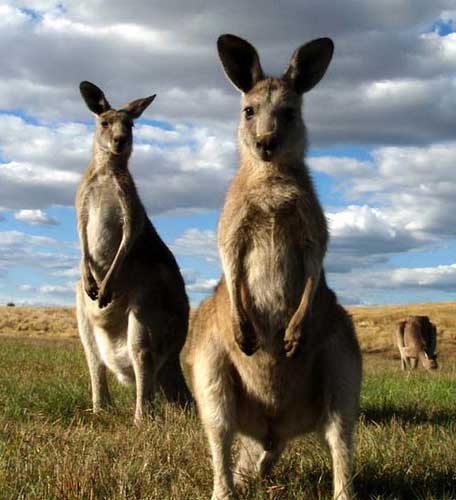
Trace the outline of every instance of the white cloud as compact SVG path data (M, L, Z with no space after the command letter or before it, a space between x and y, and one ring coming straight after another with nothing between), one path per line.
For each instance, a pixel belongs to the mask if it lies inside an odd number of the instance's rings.
M390 281L389 286L400 287L427 288L436 289L454 293L456 289L456 263L449 265L441 265L434 267L412 268L401 268L395 269L390 272Z
M427 147L383 147L374 149L371 153L372 160L360 162L351 158L338 158L334 161L331 157L311 159L311 163L314 168L340 179L339 185L348 200L369 200L370 204L374 203L381 208L383 218L387 218L392 226L401 229L402 233L411 235L415 240L424 242L435 241L456 237L456 231L452 215L456 210L456 199L454 195L454 169L456 154L456 142L436 143Z
M78 265L71 268L60 270L55 271L50 274L53 276L58 277L71 278L75 279L80 277L80 269L79 265Z
M7 277L8 273L11 269L24 268L38 270L45 272L53 272L64 271L75 267L79 260L79 255L74 247L73 243L61 242L49 237L43 236L30 235L19 231L0 231L0 276Z
M378 291L403 293L405 297L412 290L418 292L424 292L437 291L453 295L456 288L456 264L451 264L447 265L440 265L433 267L401 267L393 269L386 268L360 271L356 270L343 275L331 275L331 280L335 286L342 294L347 293L353 293L354 289L359 296L371 297Z
M319 156L321 157L309 157L307 162L312 169L316 170L335 177L354 176L359 178L364 175L368 176L371 175L372 166L370 162L359 160L355 158L347 157Z
M175 241L171 246L171 248L176 255L183 256L189 256L202 258L207 262L218 262L218 252L215 232L211 230L203 230L195 228L188 229L179 237Z
M41 210L37 209L23 209L18 212L14 214L15 219L19 220L33 226L34 225L58 225L59 221L54 217L49 216Z
M198 299L201 299L201 296L207 296L213 293L215 287L219 281L219 277L215 278L210 278L202 277L200 273L196 270L191 268L187 268L185 269L181 269L182 274L184 278L186 286L186 290L190 297L190 302L191 300L193 308L193 304L192 299L196 295Z
M23 292L31 292L36 291L36 287L32 286L34 285L26 284L20 284L22 285L18 285L18 289Z
M415 248L421 243L414 238L412 233L408 232L380 209L367 206L351 205L337 212L331 212L327 213L331 238L331 245L337 253L344 251L352 255L361 255L388 254L406 251Z
M28 22L29 18L25 13L18 9L6 4L2 4L0 7L0 27L3 29L8 29L21 27Z
M38 288L38 292L49 295L62 295L67 296L69 295L74 296L76 283L67 283L63 285L43 285Z
M200 209L211 209L219 207L236 165L234 141L213 129L183 125L177 125L168 131L149 125L138 125L135 129L136 145L130 163L130 168L147 209L153 214L176 210L189 211ZM2 207L16 209L27 207L41 210L53 205L72 206L80 177L91 157L93 131L88 126L75 123L67 123L52 127L26 123L23 119L10 115L0 115L0 136L5 138L0 147L5 163L0 165L0 196Z
M188 293L194 293L199 294L208 295L212 293L219 280L217 279L200 279L193 283L186 286Z
M0 36L0 107L7 110L22 109L46 121L82 119L87 115L76 86L80 80L89 79L105 88L114 102L122 103L157 91L158 98L150 114L161 119L197 123L204 126L236 120L239 98L225 79L216 55L215 42L221 32L239 33L257 45L266 70L278 74L282 72L295 48L313 37L329 34L336 40L336 54L327 77L305 102L313 145L320 145L340 141L379 143L428 142L437 138L450 138L455 95L452 77L456 68L455 35L440 37L430 31L434 20L448 15L453 0L415 1L412 9L409 2L367 2L349 1L339 6L328 0L306 3L290 1L286 9L274 2L239 3L235 8L218 2L204 2L199 6L174 1L158 5L138 0L127 4L116 0L95 2L43 2L28 8L38 11L37 17L21 8L35 2L17 1L4 5L4 21L7 25ZM249 14L256 9L262 14L253 18ZM14 58L10 54L10 47L14 47Z
M0 248L4 249L8 247L12 248L16 248L22 245L36 248L37 247L45 247L58 245L58 243L55 239L43 236L28 235L28 234L18 231L0 231Z

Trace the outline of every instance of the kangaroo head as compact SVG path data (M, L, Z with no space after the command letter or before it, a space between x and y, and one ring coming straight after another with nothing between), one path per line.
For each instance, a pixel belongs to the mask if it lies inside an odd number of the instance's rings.
M100 150L117 156L124 155L130 155L132 148L132 133L133 121L141 116L141 115L154 99L155 95L133 101L127 105L118 110L112 109L103 92L95 85L87 81L83 81L80 85L80 92L89 109L96 115L95 147Z
M423 367L428 370L434 370L438 368L437 357L437 353L428 354L428 352L424 351L424 356L422 360Z
M328 38L317 39L299 47L294 53L287 69L280 78L266 77L263 72L257 52L250 43L234 35L226 34L219 37L217 44L219 56L227 77L242 94L242 112L239 130L240 149L246 151L258 159L265 162L301 159L306 148L306 137L301 108L302 104L302 94L313 88L323 77L331 60L334 47L333 42Z

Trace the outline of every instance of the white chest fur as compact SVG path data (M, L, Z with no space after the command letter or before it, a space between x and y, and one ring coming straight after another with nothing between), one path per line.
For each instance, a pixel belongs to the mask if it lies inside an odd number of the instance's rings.
M110 265L118 249L122 236L122 211L121 206L111 187L106 187L98 190L96 195L91 196L89 208L87 230L87 236L89 252L91 260L96 263L96 268L106 270Z
M305 280L302 250L299 246L296 239L292 233L292 229L282 226L278 228L273 222L257 227L252 235L250 249L245 258L245 266L247 273L248 288L258 310L268 318L272 328L282 328L281 323L291 310L295 309L299 301Z

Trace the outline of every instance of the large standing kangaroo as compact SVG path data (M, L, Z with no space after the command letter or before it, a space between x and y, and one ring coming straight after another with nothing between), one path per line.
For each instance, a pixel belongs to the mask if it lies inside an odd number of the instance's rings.
M77 192L76 203L78 226L82 252L81 269L81 281L77 286L77 313L79 333L83 344L90 372L92 386L93 408L95 412L110 401L106 377L106 368L112 370L121 382L136 383L136 401L135 422L142 420L144 404L151 399L157 387L161 387L169 400L186 399L187 391L179 363L179 354L187 334L189 307L183 279L173 255L161 239L147 216L128 168L128 161L132 151L132 122L141 115L156 96L136 100L119 110L112 109L102 91L90 82L82 82L80 86L81 94L89 108L97 116L93 158L86 170Z
M233 477L230 467L230 449L235 432L241 434L241 449L235 472L236 484L251 476L267 474L290 440L305 432L316 431L323 435L329 447L333 461L334 498L345 500L351 497L353 435L358 411L361 376L361 357L352 321L327 285L322 265L328 238L325 218L303 158L306 147L306 134L301 112L302 94L316 85L324 75L333 53L333 43L328 39L318 39L304 45L295 52L288 68L280 79L264 76L256 50L248 42L232 35L222 35L218 41L219 55L228 78L242 92L242 108L239 132L240 167L228 191L218 228L218 243L224 274L213 296L204 301L195 313L182 357L184 371L196 400L211 451L214 476L213 499L230 498L234 492Z

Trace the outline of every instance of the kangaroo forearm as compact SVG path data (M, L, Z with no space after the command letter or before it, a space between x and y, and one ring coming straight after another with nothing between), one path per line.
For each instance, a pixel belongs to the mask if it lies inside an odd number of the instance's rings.
M321 270L315 271L308 276L300 302L287 327L284 335L285 349L287 357L293 357L297 351L301 342L303 328L302 330L303 323L308 316L309 316L312 303L318 284Z
M240 297L240 291L239 287L241 280L239 270L235 268L236 269L227 269L225 272L225 276L226 284L231 305L231 310L233 315L238 316L240 311L240 306L241 302Z
M242 299L241 290L244 279L243 259L244 251L242 247L234 247L225 252L222 251L222 266L225 274L225 278L231 305L232 313L237 317L242 311Z
M84 220L80 220L78 224L78 229L81 246L81 264L83 268L83 272L87 275L91 274L90 268L89 257L88 241L86 231L87 222Z
M123 218L123 230L121 242L106 277L111 276L115 277L119 272L122 265L144 228L145 220L145 216L144 212L122 200Z
M128 241L124 238L123 238L116 254L114 258L108 271L107 272L103 281L107 284L111 284L116 278L119 274L122 266L127 256L132 244L131 240Z
M299 305L292 317L290 321L290 325L296 326L301 324L311 307L316 291L319 282L321 269L322 268L318 267L309 275L306 281Z
M290 325L296 326L301 324L309 309L311 305L313 297L315 293L315 277L309 276L306 282L304 290L299 305L297 309L293 315L290 321Z

